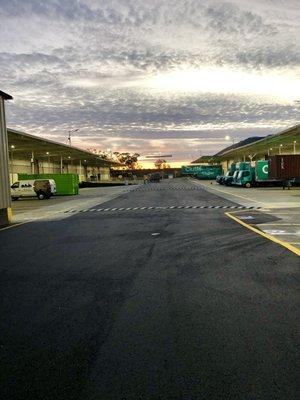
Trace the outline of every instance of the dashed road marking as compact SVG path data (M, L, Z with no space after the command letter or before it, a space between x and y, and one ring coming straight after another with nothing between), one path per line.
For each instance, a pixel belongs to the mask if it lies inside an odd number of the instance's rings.
M79 209L77 210L73 209L61 211L61 212L66 213L85 213L90 212L88 213L95 212L111 212L134 211L142 211L149 210L160 211L164 210L193 209L237 209L242 210L240 209L249 210L259 209L262 207L242 206L237 206L223 205L225 206L217 205L179 205L177 206L174 205L170 206L151 206L131 207L123 208L125 207L116 208L118 207L110 208L104 208L106 209L101 208L95 209L97 208L89 209Z
M182 190L200 190L198 191L204 190L200 187L196 187L190 186L192 187L188 187L182 186L184 187L159 187L141 188L136 188L131 190L131 192L139 192L158 191L162 191L177 190L175 191Z

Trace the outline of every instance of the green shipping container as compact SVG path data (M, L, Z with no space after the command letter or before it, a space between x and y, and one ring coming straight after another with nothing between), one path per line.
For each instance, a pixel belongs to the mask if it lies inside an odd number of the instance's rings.
M255 175L256 182L257 181L261 181L268 180L268 161L264 160L260 160L256 162Z
M68 173L66 174L53 174L18 174L18 180L41 179L53 179L56 184L57 195L77 195L79 192L79 179L77 174Z
M222 174L222 167L219 165L206 166L200 165L197 165L193 166L183 166L181 171L182 175L189 175L197 177L199 179L215 179L217 176Z

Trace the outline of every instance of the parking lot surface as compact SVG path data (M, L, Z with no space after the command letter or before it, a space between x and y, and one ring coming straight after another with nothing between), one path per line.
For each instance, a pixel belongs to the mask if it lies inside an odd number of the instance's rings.
M238 203L220 197L185 179L176 179L137 187L105 203L75 211L69 208L64 219L40 220L0 232L1 308L0 340L1 348L2 396L6 399L54 399L119 400L270 399L297 399L297 373L298 347L297 326L299 259L295 254L238 224L224 214L228 211L244 211ZM249 204L252 213L257 212L257 204Z
M229 200L235 201L242 205L247 206L254 204L261 209L265 215L271 216L267 221L259 218L260 213L256 213L248 216L244 215L242 216L243 220L256 227L267 234L272 236L279 240L287 243L300 250L300 187L294 187L289 190L283 190L279 187L264 187L247 189L238 187L228 187L209 181L193 181L194 183L208 191ZM236 215L238 218L241 213L237 213Z
M69 196L55 196L45 200L39 200L34 197L23 198L12 202L13 218L13 222L16 223L27 221L46 219L53 220L53 218L60 219L63 217L63 212L71 208L75 210L79 208L91 207L97 204L101 204L114 198L120 194L129 190L129 187L123 186L117 186L115 187L106 187L88 188L80 189L79 195Z

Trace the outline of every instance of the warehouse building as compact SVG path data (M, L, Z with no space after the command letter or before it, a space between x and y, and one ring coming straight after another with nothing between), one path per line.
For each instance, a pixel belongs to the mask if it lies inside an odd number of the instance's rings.
M243 146L235 145L225 149L218 153L210 159L210 162L221 162L224 171L227 171L229 167L233 162L248 161L254 161L267 158L268 156L277 155L283 155L300 154L300 124L273 135L270 135L264 138Z
M92 180L110 180L110 167L119 165L118 163L112 162L102 158L95 154L50 140L7 128L8 139L9 169L10 182L12 183L18 180L18 173L25 174L74 173L78 174L80 182Z

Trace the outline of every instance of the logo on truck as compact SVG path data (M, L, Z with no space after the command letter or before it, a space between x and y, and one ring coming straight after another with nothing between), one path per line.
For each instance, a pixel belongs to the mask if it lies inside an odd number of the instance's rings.
M268 174L268 165L264 165L266 166L263 166L262 170L264 174Z

